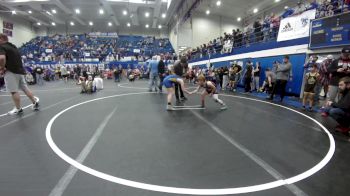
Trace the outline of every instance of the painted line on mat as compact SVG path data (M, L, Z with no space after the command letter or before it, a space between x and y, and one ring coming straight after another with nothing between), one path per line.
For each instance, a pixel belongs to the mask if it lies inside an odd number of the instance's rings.
M24 110L32 106L32 104L28 105L24 107L21 108ZM0 117L8 116L8 113L4 113L6 114L1 114ZM33 97L35 98L38 103L40 100L38 97Z
M58 156L71 165L89 174L102 179L119 184L140 189L141 189L159 192L179 194L196 195L221 195L240 194L261 191L295 183L311 176L319 171L325 166L326 166L331 159L335 151L335 142L333 137L327 129L320 123L314 119L290 108L271 103L244 97L232 96L237 98L255 101L275 105L297 113L309 119L319 125L324 131L328 137L330 144L328 152L322 160L310 169L295 176L286 179L282 179L262 184L250 186L232 188L214 189L202 189L184 188L163 186L128 180L105 173L96 170L78 162L66 154L57 146L52 137L51 132L52 127L55 120L68 111L79 106L96 101L112 98L134 95L149 95L154 93L141 92L143 93L131 93L108 96L82 102L71 106L58 113L51 119L47 125L45 135L46 133L46 140L51 148Z
M255 154L239 143L219 128L204 117L196 112L192 111L191 111L196 117L205 123L219 135L229 142L230 143L248 157L261 167L273 177L277 180L281 180L285 178L275 169ZM295 185L293 184L289 184L285 185L294 195L299 196L307 196L307 194Z
M18 118L8 122L2 125L0 125L0 128L2 128L9 125L19 121L23 119L27 118L34 115L35 113L36 115L36 112L32 112L34 113L31 113L27 115L22 116ZM39 112L47 110L51 108L67 101L74 100L72 99L76 98L80 96L73 96L75 97L68 98L63 100L56 103L43 108L38 111Z
M104 129L109 121L116 111L118 107L115 107L113 111L108 115L106 116L93 135L80 153L76 159L77 162L82 163L84 162L87 157L90 153L92 149L95 145L97 141L100 137L104 130ZM78 170L77 168L71 165L53 189L49 195L50 196L61 196L64 192L72 180Z

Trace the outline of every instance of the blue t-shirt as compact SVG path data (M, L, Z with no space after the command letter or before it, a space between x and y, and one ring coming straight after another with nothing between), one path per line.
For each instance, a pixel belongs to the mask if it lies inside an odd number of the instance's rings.
M150 73L156 75L158 74L158 66L159 62L156 60L151 60L150 59L149 64Z

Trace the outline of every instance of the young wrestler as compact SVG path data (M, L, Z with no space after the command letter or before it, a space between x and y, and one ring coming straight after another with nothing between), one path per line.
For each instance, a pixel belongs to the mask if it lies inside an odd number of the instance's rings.
M214 83L210 81L207 81L203 75L200 75L198 78L198 88L194 91L189 94L192 94L198 92L200 88L204 88L205 89L201 94L201 102L203 109L205 106L205 97L208 95L213 97L214 101L218 103L222 106L221 109L222 110L228 109L225 103L221 100L218 98L218 94L217 89Z
M238 65L234 66L230 75L230 84L229 82L230 89L231 91L236 92L237 86L239 82L241 77L241 73L240 66L236 66Z
M185 93L190 94L190 92L185 89L184 82L182 78L181 78L177 75L170 75L166 77L165 77L163 81L163 84L166 88L168 93L167 98L167 107L166 107L168 111L170 111L174 110L172 106L172 98L175 94L175 87L174 89L175 84L176 84L180 85L182 89Z
M318 81L320 75L319 75L318 71L317 64L313 64L311 72L307 73L305 77L306 79L306 81L304 89L303 104L303 109L306 110L306 105L308 99L309 101L309 110L310 112L314 110L312 110L314 100L315 92L315 87Z

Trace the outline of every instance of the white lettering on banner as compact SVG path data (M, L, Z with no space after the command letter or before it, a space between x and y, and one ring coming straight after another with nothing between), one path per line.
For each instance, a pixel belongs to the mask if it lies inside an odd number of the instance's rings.
M310 10L298 15L286 18L282 20L280 25L278 37L277 41L279 42L284 41L307 37L310 35L310 24L311 20L315 19L316 13L316 9L312 10Z
M106 33L96 32L92 32L88 34L90 35L88 36L93 37L99 37L114 38L118 38L118 34L116 32Z

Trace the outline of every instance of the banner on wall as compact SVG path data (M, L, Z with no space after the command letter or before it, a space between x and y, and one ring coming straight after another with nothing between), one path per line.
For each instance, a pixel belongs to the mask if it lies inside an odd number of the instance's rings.
M311 20L315 19L316 13L316 9L312 10L310 10L303 13L299 15L294 16L283 19L280 24L279 32L277 40L278 42L283 41L291 40L300 38L307 37L310 35L310 24Z
M109 38L118 38L118 34L115 32L106 33L98 32L92 32L88 34L90 35L88 36L92 37L96 37Z

